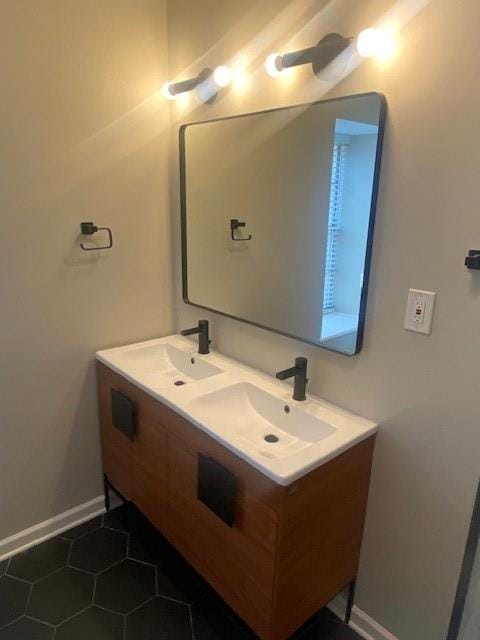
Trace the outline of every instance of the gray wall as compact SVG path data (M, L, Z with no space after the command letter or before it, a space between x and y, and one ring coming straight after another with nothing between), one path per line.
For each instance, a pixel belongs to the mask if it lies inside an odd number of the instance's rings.
M70 2L59 0L2 0L0 8L0 74L2 81L0 120L2 167L0 174L0 540L98 496L102 493L93 358L96 349L168 333L171 328L170 279L170 235L168 221L166 143L168 109L155 93L166 77L166 4L158 0L113 0ZM113 227L115 246L111 252L85 254L78 249L79 222L85 219Z
M408 2L385 0L340 0L330 3L306 0L217 1L177 0L169 4L169 56L172 78L197 72L205 64L219 64L241 51L252 56L256 72L250 90L240 95L230 90L213 107L172 105L172 117L178 123L289 104L320 97L329 85L313 78L309 68L300 69L289 79L269 79L260 68L264 57L269 51L295 49L311 45L331 29L349 35L367 26L395 6L412 14L401 32L401 47L397 60L387 68L368 61L331 92L331 96L377 89L387 95L389 111L376 230L364 350L354 359L333 354L186 306L177 291L177 327L191 326L200 316L210 317L215 348L270 373L287 366L296 354L310 357L310 391L381 423L376 451L356 604L402 640L439 640L445 638L478 480L480 454L478 388L480 281L463 267L464 254L479 241L478 204L478 174L480 145L471 143L478 135L478 106L480 99L478 76L480 4L476 0ZM403 322L408 287L437 290L438 302L432 335L428 337L404 331ZM177 130L172 133L172 203L178 202L177 163ZM180 258L177 250L175 282L180 285Z

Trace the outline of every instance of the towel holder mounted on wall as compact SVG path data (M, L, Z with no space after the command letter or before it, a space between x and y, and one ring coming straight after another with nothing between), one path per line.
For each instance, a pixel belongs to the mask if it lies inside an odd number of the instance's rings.
M81 235L92 235L99 231L107 231L109 240L108 245L104 246L96 246L88 247L81 243L80 245L81 249L85 251L100 250L109 249L113 247L113 237L111 229L107 227L100 227L96 226L93 222L82 222L80 225Z
M242 238L235 237L235 231L240 228L244 228L246 227L246 223L241 221L237 219L231 219L230 222L231 238L232 240L237 242L244 241L248 241L252 239L252 234L249 234L248 237Z
M480 250L470 250L467 257L465 259L465 266L469 269L476 270L480 270Z

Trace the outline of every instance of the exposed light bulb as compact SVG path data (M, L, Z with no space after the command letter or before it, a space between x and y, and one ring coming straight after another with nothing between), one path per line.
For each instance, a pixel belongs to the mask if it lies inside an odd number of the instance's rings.
M279 76L283 72L283 67L281 57L278 53L272 53L266 58L265 63L265 68L268 74L273 77Z
M368 28L361 32L357 38L356 45L358 53L363 57L368 58L376 58L383 61L392 58L396 50L396 43L394 33L386 28Z
M214 82L218 87L222 88L226 87L231 83L232 79L232 73L230 69L225 65L221 65L216 68L213 73L213 78Z
M175 94L171 93L171 82L165 82L161 90L164 97L169 100L173 100L177 97L176 96Z

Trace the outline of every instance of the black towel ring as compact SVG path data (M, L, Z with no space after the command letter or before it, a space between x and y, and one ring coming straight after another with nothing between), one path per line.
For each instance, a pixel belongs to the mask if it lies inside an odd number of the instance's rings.
M237 229L246 227L246 223L241 221L237 219L231 219L230 221L231 237L232 240L237 242L240 241L248 241L252 239L252 234L249 234L249 236L245 238L236 238L235 236L235 232Z
M98 227L92 222L83 222L80 224L81 234L84 235L92 235L99 231L107 231L109 240L108 245L104 246L96 246L88 247L81 243L80 246L82 250L87 251L100 250L109 249L113 247L113 237L111 229L107 227Z

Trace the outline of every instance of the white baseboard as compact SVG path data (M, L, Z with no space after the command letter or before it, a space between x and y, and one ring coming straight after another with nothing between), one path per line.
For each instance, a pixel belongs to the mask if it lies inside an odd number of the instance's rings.
M398 640L398 638L384 628L372 618L356 606L354 604L352 611L351 618L349 626L363 638L366 640ZM329 603L328 607L334 614L343 619L345 614L346 598L341 595Z
M105 512L104 503L104 496L102 495L43 522L37 524L31 527L0 541L0 561L6 559L61 533L92 518Z

